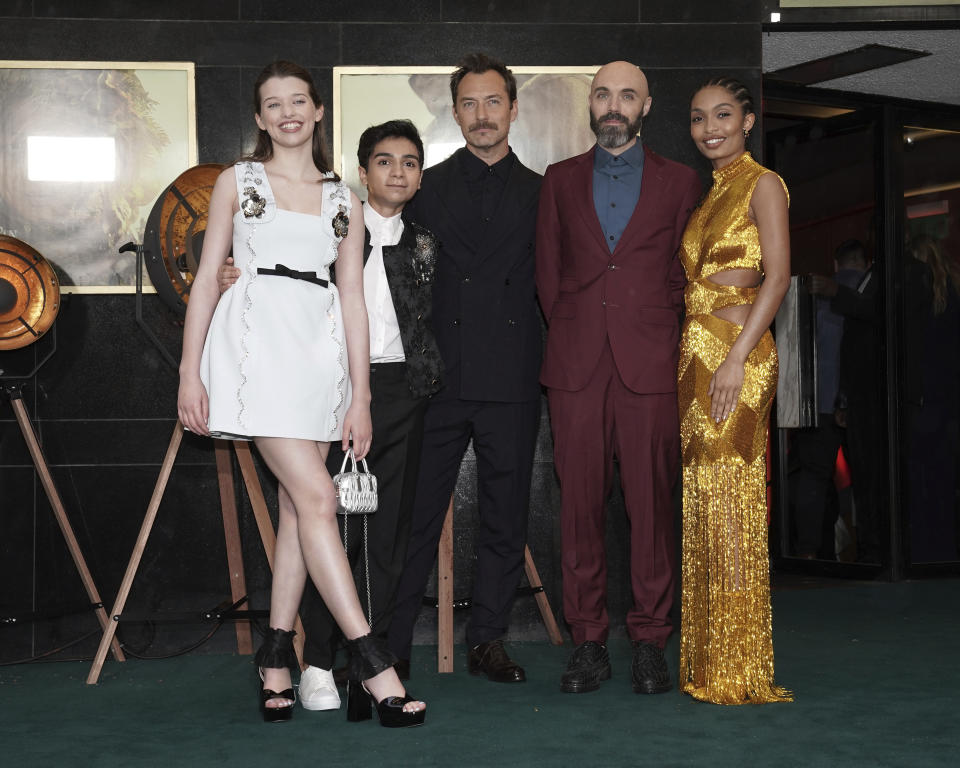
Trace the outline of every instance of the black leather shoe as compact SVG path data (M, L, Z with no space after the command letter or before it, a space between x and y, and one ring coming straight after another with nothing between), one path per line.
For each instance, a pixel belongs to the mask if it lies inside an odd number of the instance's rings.
M524 682L526 678L524 669L511 660L503 646L502 640L497 639L478 645L468 651L468 671L473 675L485 675L490 681L509 683Z
M652 694L668 692L672 686L666 661L662 649L655 645L640 641L632 642L634 653L631 671L632 686L635 693Z
M562 692L573 693L580 693L593 691L599 689L601 682L607 680L611 677L611 667L607 650L605 645L592 641L584 641L574 650L568 662L566 670L562 676L560 686Z

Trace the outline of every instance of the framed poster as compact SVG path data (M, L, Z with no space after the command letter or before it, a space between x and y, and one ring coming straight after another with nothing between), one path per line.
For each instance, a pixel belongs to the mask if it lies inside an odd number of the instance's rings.
M422 67L335 67L333 89L334 168L362 199L366 198L358 177L357 147L360 135L367 127L393 119L409 118L418 128L425 144L425 168L436 164L464 145L463 137L452 116L452 99L448 82L454 66ZM593 145L595 138L589 126L588 101L590 82L600 65L579 67L511 67L518 84L518 116L510 131L510 145L524 164L541 174L549 164L585 151Z
M135 289L135 255L118 253L119 246L129 241L142 242L147 217L158 196L180 173L197 163L194 63L186 62L53 62L0 61L0 232L23 240L42 254L56 269L64 293L132 293Z

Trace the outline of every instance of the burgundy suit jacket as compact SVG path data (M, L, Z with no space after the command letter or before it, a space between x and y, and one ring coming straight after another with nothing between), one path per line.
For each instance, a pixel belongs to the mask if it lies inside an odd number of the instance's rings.
M608 338L621 379L632 391L642 394L675 392L680 321L686 280L677 254L684 229L702 189L697 175L691 168L659 156L646 147L640 197L631 219L613 253L609 249L595 211L592 188L594 149L547 168L540 194L536 242L536 280L539 300L549 326L540 382L547 387L576 392L588 384Z

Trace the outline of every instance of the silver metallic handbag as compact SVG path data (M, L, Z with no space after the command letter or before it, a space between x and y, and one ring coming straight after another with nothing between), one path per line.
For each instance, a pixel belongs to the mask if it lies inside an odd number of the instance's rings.
M359 471L352 447L346 451L340 472L332 478L337 499L337 514L343 517L342 539L345 552L348 552L348 521L351 516L361 515L363 523L363 547L368 624L373 625L368 545L368 515L376 511L378 504L377 478L370 473L365 459L360 459L363 471ZM348 459L351 463L351 469L347 471Z
M337 499L337 514L345 515L368 514L375 512L378 504L377 481L375 476L370 473L365 459L361 460L362 471L358 471L357 462L352 448L347 448L340 472L332 478ZM347 461L351 461L351 469L347 471Z

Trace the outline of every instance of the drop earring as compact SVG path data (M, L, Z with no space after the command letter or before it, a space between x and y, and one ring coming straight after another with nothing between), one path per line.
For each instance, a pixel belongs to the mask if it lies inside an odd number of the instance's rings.
M743 130L743 135L745 139L748 139L750 136L750 131L746 129Z

